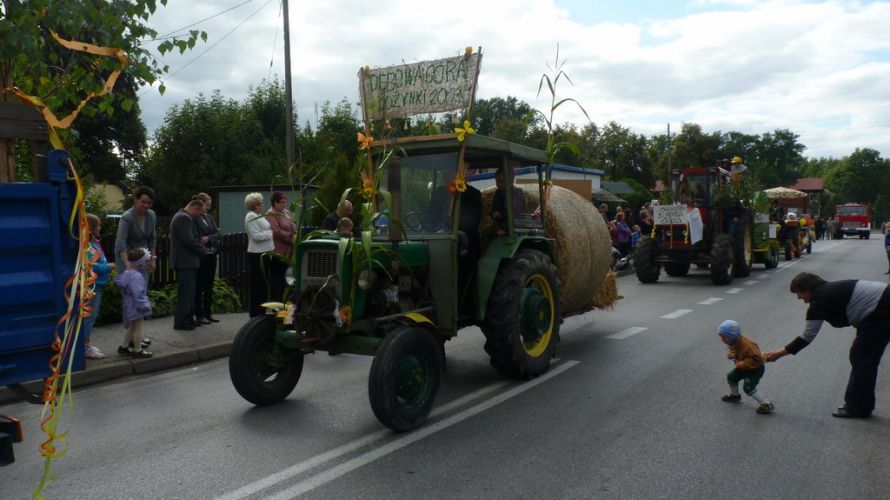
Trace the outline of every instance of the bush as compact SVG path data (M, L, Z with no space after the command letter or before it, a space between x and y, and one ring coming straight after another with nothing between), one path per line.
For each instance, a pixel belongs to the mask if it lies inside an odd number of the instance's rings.
M120 291L112 279L105 285L98 318L96 324L100 325L105 324L118 323L122 321L122 301ZM216 313L231 313L243 311L238 295L235 289L222 280L218 279L214 281L212 310ZM148 294L153 307L153 318L156 318L173 315L175 311L177 294L177 287L174 283L157 290L149 290Z

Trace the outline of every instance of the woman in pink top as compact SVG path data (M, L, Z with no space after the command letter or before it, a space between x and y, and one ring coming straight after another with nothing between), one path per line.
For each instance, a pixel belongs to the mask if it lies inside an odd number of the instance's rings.
M297 233L297 228L287 207L288 197L280 191L274 191L271 196L271 206L267 213L267 218L273 234L274 250L275 256L271 259L270 282L270 299L274 301L284 301L284 291L286 287L285 274L290 261L293 245L293 239Z

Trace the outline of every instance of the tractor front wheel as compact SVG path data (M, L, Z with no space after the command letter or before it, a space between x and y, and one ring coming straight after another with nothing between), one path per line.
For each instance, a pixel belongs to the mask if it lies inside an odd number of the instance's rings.
M768 269L772 269L777 267L779 263L779 251L777 245L771 245L769 249L766 257L765 266Z
M520 250L511 262L502 267L495 280L488 303L485 320L481 327L486 338L485 349L490 356L490 362L500 374L509 378L530 379L547 371L559 340L560 311L559 284L555 268L549 256L537 250Z
M653 259L656 253L656 241L644 235L639 241L635 250L634 257L634 266L638 280L642 283L653 283L658 280L661 268L660 264Z
M440 383L443 369L443 346L432 332L416 326L404 326L387 335L380 345L372 363L369 379L369 397L372 410L380 422L394 431L401 432L413 429L421 425L429 414Z
M732 246L732 240L730 236L726 234L719 234L714 237L710 255L710 271L712 282L716 285L726 285L732 282L734 274L733 275L734 260Z
M266 405L280 402L290 394L298 382L303 368L303 354L300 350L283 348L275 342L276 320L274 316L264 315L253 318L241 328L232 345L229 357L229 367L230 377L237 392L246 400L257 405Z

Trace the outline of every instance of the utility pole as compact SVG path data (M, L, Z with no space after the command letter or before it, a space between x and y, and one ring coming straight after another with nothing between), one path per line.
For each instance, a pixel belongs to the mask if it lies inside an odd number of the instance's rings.
M668 122L667 127L668 151L668 179L672 170L672 142L670 129L670 125Z
M293 108L290 51L289 30L289 23L288 0L282 0L283 7L284 33L284 52L286 99L285 107L286 113L285 119L286 125L286 158L288 172L295 163L293 120Z

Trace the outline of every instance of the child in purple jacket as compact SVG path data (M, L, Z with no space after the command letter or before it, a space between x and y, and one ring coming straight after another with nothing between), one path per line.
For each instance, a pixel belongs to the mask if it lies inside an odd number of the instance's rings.
M122 345L118 347L118 354L139 358L146 358L151 357L152 353L142 348L142 329L144 318L151 315L152 311L147 292L147 284L141 270L150 257L150 253L142 249L136 248L127 251L127 268L123 273L115 277L115 282L121 291L123 318L125 322L129 321L129 327L125 333ZM140 346L139 351L132 346Z

